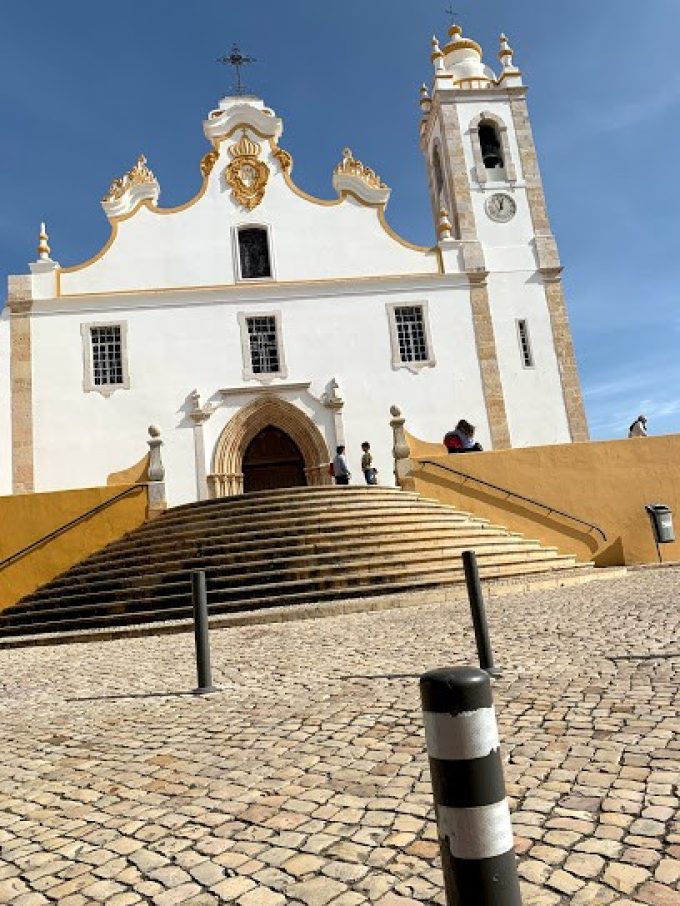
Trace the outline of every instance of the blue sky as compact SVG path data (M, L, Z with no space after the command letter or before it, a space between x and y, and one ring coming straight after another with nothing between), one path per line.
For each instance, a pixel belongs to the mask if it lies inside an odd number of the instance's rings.
M387 214L395 229L417 242L431 243L433 235L423 164L417 141L419 84L430 80L429 43L433 31L445 37L447 0L344 0L338 3L300 0L243 4L228 0L117 0L109 5L83 0L33 0L28 4L3 3L0 43L0 272L21 274L34 257L39 220L47 220L54 257L67 266L95 253L110 232L98 201L112 179L127 170L142 151L161 182L164 206L189 199L199 185L198 161L207 148L200 122L230 86L230 73L214 61L236 41L259 61L248 73L248 82L285 120L283 144L294 156L296 182L314 194L331 197L330 176L346 144L394 188ZM499 31L507 31L530 89L529 100L551 217L563 257L569 308L593 437L620 437L640 411L649 416L651 433L677 432L680 422L680 337L677 161L680 144L680 66L677 49L680 18L679 0L570 0L569 4L549 0L462 0L454 5L465 30L485 45L487 61L495 65Z

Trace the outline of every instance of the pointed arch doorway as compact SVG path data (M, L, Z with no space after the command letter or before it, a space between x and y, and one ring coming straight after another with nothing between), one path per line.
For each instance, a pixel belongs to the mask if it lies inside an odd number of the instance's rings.
M304 459L297 444L282 430L269 424L259 432L250 442L244 453L242 465L244 493L288 487L307 486L307 481L304 466Z
M308 416L294 404L273 395L265 394L239 410L225 426L216 444L212 465L212 474L207 477L211 497L230 496L248 491L305 485L322 485L332 483L328 473L329 451L320 430Z

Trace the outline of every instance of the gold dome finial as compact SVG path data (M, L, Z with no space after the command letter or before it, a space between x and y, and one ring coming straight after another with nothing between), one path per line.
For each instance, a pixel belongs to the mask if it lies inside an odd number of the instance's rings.
M50 260L50 247L48 243L48 235L46 231L46 226L44 222L41 221L39 235L39 244L37 248L38 254L40 260Z
M442 207L439 213L437 228L439 240L446 240L451 238L452 232L452 225L450 221L448 212L446 208Z
M477 42L469 38L463 37L463 30L461 26L455 23L450 26L448 32L450 40L443 49L445 55L457 50L472 50L479 54L481 59L482 53L482 48Z

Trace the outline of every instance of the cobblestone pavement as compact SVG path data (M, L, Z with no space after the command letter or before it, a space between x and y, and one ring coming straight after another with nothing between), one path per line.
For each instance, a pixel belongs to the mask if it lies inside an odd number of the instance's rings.
M212 634L214 674L220 693L199 698L186 693L194 683L192 636L181 635L67 646L0 651L0 904L15 906L107 904L112 906L237 903L241 906L325 906L442 904L443 900L416 679L427 668L474 662L469 617L462 603L217 631ZM680 569L640 571L625 579L496 599L489 606L495 648L504 672L495 689L526 906L680 905L680 834L677 793L679 760L677 692Z

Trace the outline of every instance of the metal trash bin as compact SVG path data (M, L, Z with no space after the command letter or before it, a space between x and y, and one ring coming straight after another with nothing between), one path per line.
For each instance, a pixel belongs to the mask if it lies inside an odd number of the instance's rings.
M665 505L659 504L653 504L644 506L649 515L653 530L656 543L667 543L675 541L672 510Z

